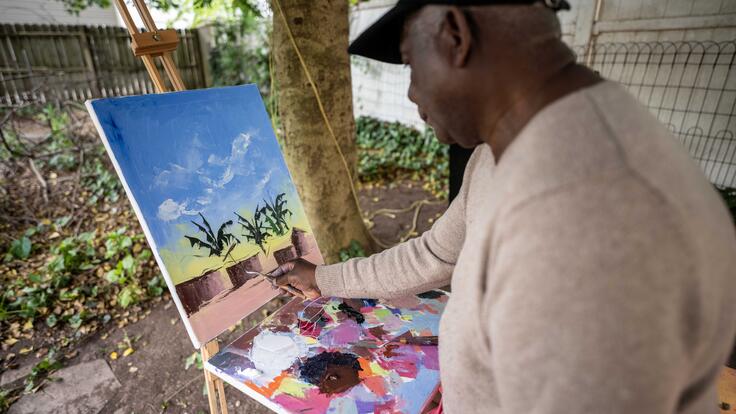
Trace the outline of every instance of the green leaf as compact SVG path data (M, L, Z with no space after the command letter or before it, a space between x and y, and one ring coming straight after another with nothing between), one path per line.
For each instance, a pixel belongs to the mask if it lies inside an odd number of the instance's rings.
M84 321L84 310L73 315L69 320L69 324L72 328L76 330L77 329L81 326Z
M54 226L57 231L64 227L70 221L71 217L69 216L64 216L54 220Z
M47 326L52 327L54 327L57 323L58 321L56 315L52 314L46 318L46 322Z
M32 249L32 242L28 237L24 236L19 239L13 240L10 247L9 252L14 258L19 259L25 259L29 257Z
M139 295L137 286L129 285L122 289L118 296L118 303L121 307L126 308L131 305L135 303L139 300Z
M127 271L130 272L134 271L135 266L135 262L134 258L130 255L128 255L122 260L122 264L123 268Z
M152 256L152 254L151 250L147 249L144 249L139 255L138 259L141 263L142 262L149 260Z
M195 352L185 359L185 370L188 370L190 367L194 365L198 370L202 370L203 366L201 354L200 352Z
M118 269L114 269L109 271L105 274L105 278L108 282L113 283L118 283L120 278L120 275Z
M149 296L153 297L157 297L162 295L164 291L162 286L165 286L163 279L159 274L148 281L147 286Z

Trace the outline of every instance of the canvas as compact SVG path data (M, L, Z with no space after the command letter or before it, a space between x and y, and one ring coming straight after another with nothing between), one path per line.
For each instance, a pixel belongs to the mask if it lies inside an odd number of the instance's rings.
M402 345L393 340L399 337L437 335L440 316L448 299L444 292L434 291L424 294L386 302L367 300L324 298L314 301L295 299L222 350L204 364L207 369L274 411L281 413L420 413L437 388L439 381L437 346Z
M270 272L281 263L301 256L318 265L322 260L274 134L270 120L255 85L240 86L140 96L92 100L87 102L88 109L135 211L195 347L207 342L274 297L278 292L260 272Z

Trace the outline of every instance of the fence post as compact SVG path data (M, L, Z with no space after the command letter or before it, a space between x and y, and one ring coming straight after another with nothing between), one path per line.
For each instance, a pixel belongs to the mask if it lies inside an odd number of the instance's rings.
M92 56L91 45L88 38L88 31L91 27L83 26L80 31L80 45L82 49L83 58L87 69L88 77L90 80L90 92L95 97L100 97L100 90L98 82L97 71Z
M196 33L198 41L197 44L197 49L200 69L204 83L203 87L210 87L213 83L209 59L213 43L213 28L211 25L207 25L196 28L196 30L192 30L193 33Z

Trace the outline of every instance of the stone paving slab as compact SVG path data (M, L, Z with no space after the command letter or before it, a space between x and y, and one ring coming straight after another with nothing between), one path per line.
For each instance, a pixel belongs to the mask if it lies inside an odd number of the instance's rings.
M67 414L97 414L114 395L121 385L104 359L98 359L82 363L59 370L52 376L59 381L49 381L41 390L34 394L25 395L17 402L10 407L9 414L52 413Z
M34 365L30 364L20 367L16 369L12 369L4 372L0 377L0 387L4 387L15 382L24 378L30 374Z

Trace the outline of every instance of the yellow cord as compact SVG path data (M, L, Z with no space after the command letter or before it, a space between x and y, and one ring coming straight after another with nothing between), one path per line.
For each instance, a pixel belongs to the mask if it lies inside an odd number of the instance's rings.
M315 97L324 122L334 143L349 179L350 187L354 201L362 219L371 221L373 217L380 214L404 212L414 209L414 213L412 223L412 227L404 235L400 237L400 243L410 238L416 230L419 213L423 205L437 204L443 202L439 201L420 200L415 202L407 208L395 210L383 209L377 211L369 216L365 216L361 209L350 168L335 135L319 94L316 84L313 79L297 44L281 6L279 0L273 0L286 30L288 36L297 56ZM382 248L388 248L393 246L379 240L375 237L366 228L366 232L376 245ZM272 76L272 85L274 84Z

